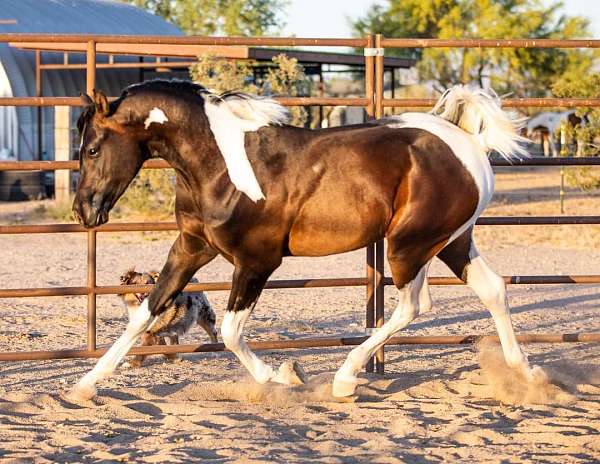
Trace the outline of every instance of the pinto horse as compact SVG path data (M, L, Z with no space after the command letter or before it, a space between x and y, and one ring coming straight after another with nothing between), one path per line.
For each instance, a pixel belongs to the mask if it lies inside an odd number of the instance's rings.
M179 235L171 249L156 286L118 340L70 392L71 398L88 399L95 395L97 381L111 374L132 346L189 281L196 271L220 254L234 266L232 288L221 327L223 341L258 382L292 383L288 369L275 370L252 353L242 337L245 325L268 278L287 256L320 256L356 250L386 237L388 260L400 300L390 319L361 345L353 349L333 379L333 395L340 397L355 394L357 375L378 348L431 305L426 276L429 264L436 255L474 291L492 313L508 365L532 376L532 370L514 335L502 277L492 271L473 243L472 226L492 197L494 177L486 154L492 149L507 157L523 153L517 131L521 123L501 110L498 98L483 91L460 86L447 90L431 113L413 113L340 128L310 130L286 125L287 111L273 100L241 93L214 94L190 82L157 80L130 86L111 104L101 92L95 92L77 123L81 134L80 178L73 206L75 216L87 229L107 222L111 209L148 158L165 158L176 172L176 213Z

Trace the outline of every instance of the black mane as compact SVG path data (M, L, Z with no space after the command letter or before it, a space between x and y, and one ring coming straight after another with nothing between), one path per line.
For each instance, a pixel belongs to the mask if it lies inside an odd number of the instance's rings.
M134 84L133 84L125 88L117 101L136 94L140 92L161 92L173 94L184 94L190 96L208 92L206 88L199 84L190 81L178 79L173 79L169 80L165 79L156 79Z
M115 113L124 99L143 92L160 92L175 95L200 98L202 93L210 93L206 88L201 85L190 81L178 79L155 79L144 82L132 84L125 88L117 99L111 102L109 107L110 109L109 116ZM96 112L96 107L92 104L85 107L78 119L77 126L79 133L82 134L83 129Z

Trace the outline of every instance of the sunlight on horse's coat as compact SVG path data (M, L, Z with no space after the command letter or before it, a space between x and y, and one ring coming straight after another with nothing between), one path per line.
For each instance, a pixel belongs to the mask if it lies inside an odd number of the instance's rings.
M231 181L239 191L245 193L253 202L266 198L256 178L245 149L245 132L250 132L271 124L280 125L286 123L289 115L286 109L273 100L248 95L239 93L227 95L220 97L209 94L202 94L205 98L205 112L208 118L211 130L225 162Z
M146 131L152 123L162 124L168 121L168 119L164 112L160 108L155 107L150 111L148 116L144 122L144 126Z

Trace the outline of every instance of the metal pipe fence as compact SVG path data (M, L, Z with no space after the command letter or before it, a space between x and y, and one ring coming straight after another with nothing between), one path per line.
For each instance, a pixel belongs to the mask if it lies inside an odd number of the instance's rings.
M91 95L96 81L97 44L119 43L130 44L297 46L327 46L364 48L365 96L353 98L281 97L277 99L285 106L363 106L369 118L383 117L385 107L431 107L436 101L432 99L385 99L383 81L385 48L453 47L600 48L600 40L503 39L499 40L447 39L387 39L378 34L353 39L231 37L195 37L77 35L61 34L0 34L0 42L63 43L86 43L86 92ZM110 223L89 231L76 224L0 225L0 234L26 234L87 233L87 278L85 286L71 287L0 289L0 298L67 296L87 295L87 338L86 349L0 353L0 361L82 358L100 357L105 350L96 348L96 295L151 291L152 286L99 286L96 281L97 233L143 231L173 231L177 229L175 222L150 222L146 223ZM384 274L384 245L381 241L366 248L366 272L364 277L316 279L274 280L267 283L266 289L350 287L366 287L366 330L371 330L384 324L384 288L394 282ZM542 216L536 217L481 217L476 223L482 225L573 225L600 224L600 216ZM249 343L253 349L275 349L350 346L362 343L366 337L322 337L293 340ZM600 275L539 275L535 276L504 276L506 284L600 284ZM506 107L559 107L600 106L600 99L574 98L518 98L503 100ZM496 166L563 166L600 165L600 158L586 157L582 158L527 158L513 161L495 160L491 163ZM35 161L11 162L1 161L0 171L33 171L78 170L78 161ZM37 97L0 97L0 106L82 106L79 97ZM386 344L459 344L472 343L484 337L480 335L395 337ZM521 334L519 340L526 343L600 342L600 333L583 334ZM224 351L223 344L140 347L132 349L131 354L146 354ZM192 291L230 290L230 282L210 282L188 285L186 289ZM382 348L367 366L368 371L384 372L384 352ZM430 285L463 285L462 281L452 277L428 277ZM161 169L171 167L163 160L150 160L144 164L144 169Z

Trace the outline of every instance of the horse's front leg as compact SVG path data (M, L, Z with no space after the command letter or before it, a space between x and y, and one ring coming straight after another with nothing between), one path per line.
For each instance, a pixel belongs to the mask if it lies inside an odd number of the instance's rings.
M275 268L264 270L236 265L232 283L232 287L226 312L222 321L221 330L223 341L227 348L232 351L257 382L263 384L270 381L285 384L295 384L304 383L302 371L295 365L284 363L277 371L257 357L250 349L243 338L244 327L249 317L252 312L268 278Z
M173 300L184 287L199 268L212 260L218 254L201 239L182 233L172 246L166 263L161 272L156 286L130 320L124 332L104 355L100 358L95 367L78 382L68 394L70 398L78 400L91 399L96 393L95 385L98 381L111 375L118 365L142 334L149 329L156 318Z

